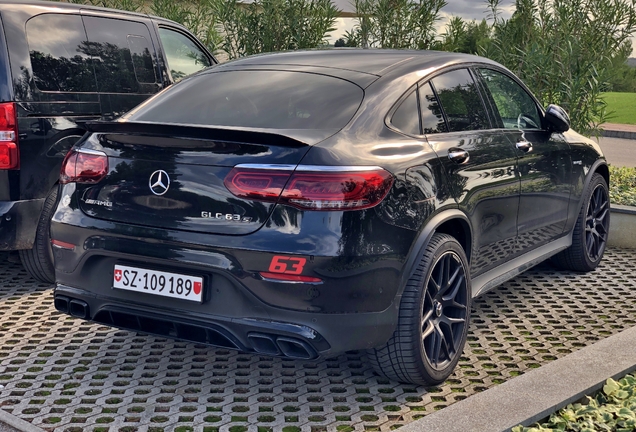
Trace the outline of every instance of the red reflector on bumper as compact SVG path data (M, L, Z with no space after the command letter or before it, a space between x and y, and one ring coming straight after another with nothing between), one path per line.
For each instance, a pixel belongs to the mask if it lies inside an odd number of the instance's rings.
M69 243L53 239L51 241L52 246L54 246L60 248L70 250L74 250L76 245Z
M317 283L323 283L322 279L314 277L299 275L294 275L278 273L264 272L260 272L260 275L265 279L287 282Z

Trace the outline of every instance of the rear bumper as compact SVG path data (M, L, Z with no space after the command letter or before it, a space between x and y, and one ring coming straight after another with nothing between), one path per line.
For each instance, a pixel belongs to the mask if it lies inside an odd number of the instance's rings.
M180 310L173 307L151 307L146 304L138 304L108 295L97 295L85 290L58 284L54 293L56 309L76 317L119 328L247 352L298 359L313 359L332 356L351 350L372 348L385 343L394 331L397 310L390 309L379 313L347 314L316 314L265 308L261 313L255 312L255 303L224 305L226 309L231 307L237 316L227 316ZM262 316L263 311L268 311L271 318Z
M44 202L44 199L37 199L33 200L13 201L0 201L0 250L14 250L31 249L34 242L38 223Z

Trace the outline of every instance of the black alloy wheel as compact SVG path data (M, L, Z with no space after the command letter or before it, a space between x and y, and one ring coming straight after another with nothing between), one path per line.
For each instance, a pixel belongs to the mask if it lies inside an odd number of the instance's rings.
M461 351L463 347L462 335L464 334L468 316L467 303L467 289L465 269L458 255L452 251L448 251L441 256L436 263L427 282L422 319L422 345L430 366L437 370L443 370Z
M593 261L599 261L605 249L609 230L609 199L607 191L602 184L598 184L593 191L588 205L586 217L586 246L588 257Z
M606 248L610 224L610 206L608 186L606 180L599 174L595 172L583 194L583 204L572 232L572 245L552 258L552 262L562 269L587 272L594 270L600 262Z
M393 335L385 345L367 351L369 359L376 372L396 381L428 386L440 384L450 376L458 363L466 341L471 307L471 287L468 272L468 261L462 247L456 239L450 235L436 233L431 238L417 267L408 281L402 295L397 326Z

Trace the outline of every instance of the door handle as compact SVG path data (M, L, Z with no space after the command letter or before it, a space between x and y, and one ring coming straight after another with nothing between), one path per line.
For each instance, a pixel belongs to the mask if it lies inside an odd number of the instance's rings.
M469 159L469 153L466 151L462 149L456 148L451 148L448 152L448 156L450 160L458 164L462 164L467 162Z
M516 148L520 150L525 153L527 153L531 152L533 148L532 143L531 143L527 141L520 141L516 143Z

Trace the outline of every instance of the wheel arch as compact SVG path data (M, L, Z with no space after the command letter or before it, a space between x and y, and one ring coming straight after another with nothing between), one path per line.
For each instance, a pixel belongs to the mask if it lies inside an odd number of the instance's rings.
M464 250L470 267L472 244L472 229L468 218L463 212L458 209L450 209L441 212L434 216L424 226L413 245L404 268L400 281L400 295L406 283L410 278L420 262L428 244L435 233L442 233L447 234L455 238L460 244Z

